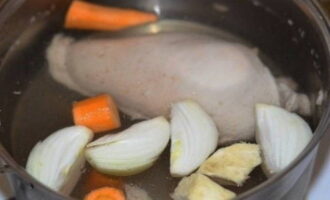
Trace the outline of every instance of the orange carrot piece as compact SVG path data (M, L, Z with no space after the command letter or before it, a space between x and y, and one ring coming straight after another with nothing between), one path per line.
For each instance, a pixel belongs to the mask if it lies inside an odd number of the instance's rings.
M81 29L98 30L107 30L114 31L123 29L134 26L156 21L158 17L154 14L130 9L123 9L111 7L107 7L77 0L75 0L71 5L67 13L65 20L65 28Z
M121 126L120 118L119 115L118 110L112 98L108 95L101 95L96 97L90 98L73 104L73 108L72 112L73 112L74 123L77 125L81 125L85 126L89 128L96 133L110 130L118 128Z
M85 200L124 200L126 199L124 194L123 191L116 188L107 187L103 187L93 191L88 194L87 195L84 199Z
M120 189L123 189L123 181L121 178L117 177L113 177L106 175L100 173L95 170L91 170L93 171L90 171L87 177L85 185L86 188L85 189L89 191L94 190L98 188L105 187L112 187Z

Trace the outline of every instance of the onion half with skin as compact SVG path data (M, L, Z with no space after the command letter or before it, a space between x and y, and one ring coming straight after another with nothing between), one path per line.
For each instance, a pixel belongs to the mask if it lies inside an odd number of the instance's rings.
M61 192L64 194L70 194L81 175L85 162L84 155L84 149L88 142L92 141L93 135L91 130L82 126L73 126L71 127L65 128L55 132L44 140L44 141L37 143L29 155L26 168L27 172L36 179L50 188L56 191Z
M195 102L191 100L186 100L172 105L171 118L171 145L170 168L171 175L177 177L182 177L188 175L198 168L216 148L219 135L215 124L209 115Z
M274 106L262 104L256 105L257 125L256 139L261 146L264 162L263 169L268 176L278 173L290 164L304 149L312 138L312 131L308 124L298 115L287 111L285 109Z
M138 123L119 133L104 136L89 144L85 153L86 158L93 167L99 171L109 175L126 176L137 174L151 167L166 147L169 141L170 135L170 129L169 124L164 117L158 117L156 118Z

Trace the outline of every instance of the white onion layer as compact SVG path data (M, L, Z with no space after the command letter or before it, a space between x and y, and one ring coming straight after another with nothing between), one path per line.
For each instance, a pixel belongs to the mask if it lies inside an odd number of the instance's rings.
M287 111L285 109L274 106L262 104L258 104L256 107L257 123L257 130L256 137L257 141L261 146L264 162L264 170L267 175L271 175L279 172L289 165L303 150L312 138L312 131L308 124L298 115Z
M70 193L76 184L80 176L85 163L84 154L84 149L88 142L92 140L93 135L92 131L85 127L81 126L74 126L66 128L57 131L52 134L43 141L37 143L29 155L26 168L27 172L39 181L54 190L66 194Z
M104 136L89 144L85 153L86 158L91 165L98 170L106 174L122 176L134 175L143 171L150 167L157 159L167 146L170 136L170 129L169 124L164 117L159 117L138 123L119 133Z
M172 107L171 116L171 148L170 171L172 176L179 177L185 176L191 173L199 167L216 148L219 135L215 124L209 115L195 102L190 100L175 103Z

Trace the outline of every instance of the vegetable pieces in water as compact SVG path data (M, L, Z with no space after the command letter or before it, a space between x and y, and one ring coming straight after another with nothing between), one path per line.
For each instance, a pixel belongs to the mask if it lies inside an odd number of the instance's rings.
M220 178L222 184L236 184L237 186L241 186L249 176L248 176L252 170L262 162L261 158L259 145L253 144L242 143L238 143L225 148L221 148L203 163L198 172L211 177Z
M235 198L236 194L224 188L213 181L207 177L201 174L196 173L196 174L191 175L190 177L186 177L181 180L173 195L173 199L176 200L230 200L234 198Z
M102 187L104 188L100 188L89 193L84 199L85 200L124 200L126 199L124 194L123 191L116 188L108 187Z
M88 127L96 133L98 132L107 131L121 127L121 123L119 115L118 110L114 101L109 95L104 95L99 96L90 98L73 104L73 113L74 121L76 125L82 125Z
M169 124L164 117L159 117L150 120L141 122L132 126L126 130L114 135L107 135L96 140L88 145L85 154L88 161L95 169L106 174L113 175L124 176L133 175L143 171L150 167L156 161L167 145L170 137L170 129Z
M312 132L308 124L300 117L281 108L274 106L262 104L258 104L256 107L257 123L257 129L256 138L262 149L264 160L264 170L267 175L271 175L279 172L289 165L303 150L312 138Z
M130 9L123 9L103 6L90 3L82 1L75 0L71 5L66 16L65 23L65 28L74 29L99 30L115 31L147 23L157 21L157 16L153 14Z
M88 142L92 140L93 135L92 131L85 127L81 126L74 126L59 130L54 133L41 142L37 143L31 152L28 158L26 169L29 174L47 186L54 190L65 194L69 194L80 177L82 169L85 163L84 155L83 151Z
M209 115L196 103L190 100L186 100L175 104L172 107L171 118L171 140L170 171L172 175L178 177L188 175L198 168L216 148L219 135L215 124Z

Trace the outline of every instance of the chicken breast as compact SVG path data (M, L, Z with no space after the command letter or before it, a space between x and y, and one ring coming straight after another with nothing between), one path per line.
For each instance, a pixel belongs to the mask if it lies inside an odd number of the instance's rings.
M255 126L254 107L256 103L279 105L280 101L277 86L274 78L268 69L260 60L255 51L241 44L223 41L210 35L194 33L179 33L171 32L151 35L128 37L118 39L102 38L91 38L76 41L69 37L59 35L55 36L47 52L50 72L54 79L72 89L87 95L95 95L101 93L109 93L114 97L121 110L134 117L152 117L167 114L172 103L186 99L192 99L199 103L210 115L216 121L220 134L219 144L231 143L244 140L250 140L254 138Z

